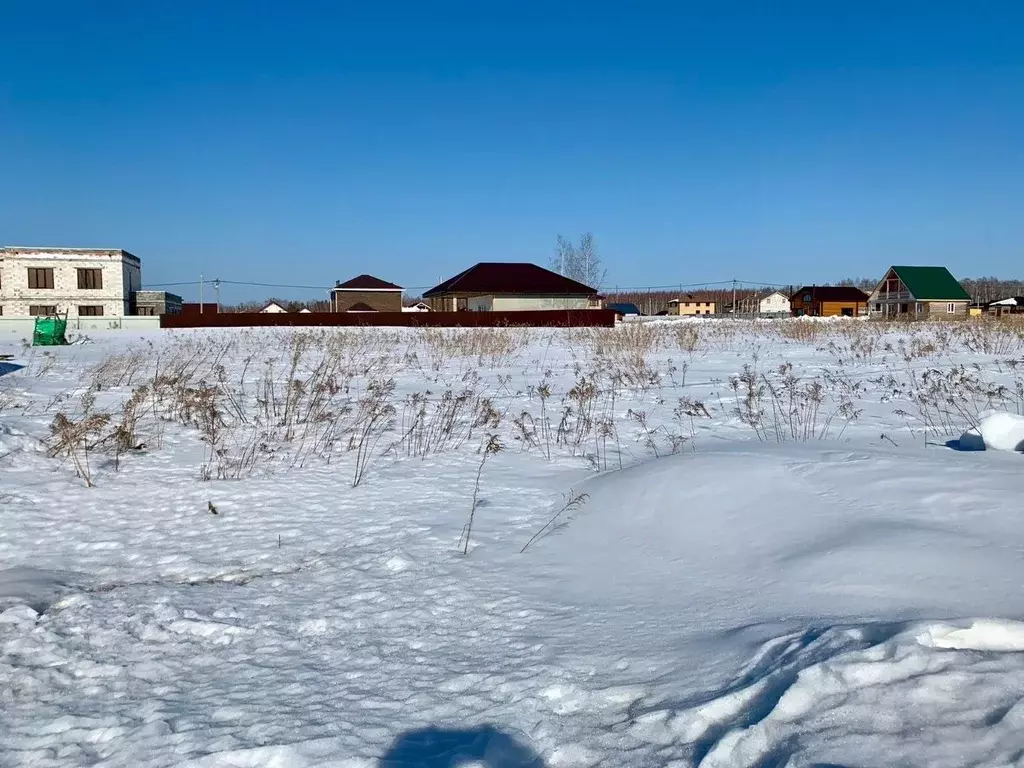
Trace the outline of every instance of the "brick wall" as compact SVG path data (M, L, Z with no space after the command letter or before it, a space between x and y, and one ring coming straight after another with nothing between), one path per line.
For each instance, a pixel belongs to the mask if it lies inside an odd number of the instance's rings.
M402 292L397 290L379 291L370 290L366 291L354 290L334 290L335 311L344 312L357 303L363 303L377 311L384 312L402 312Z

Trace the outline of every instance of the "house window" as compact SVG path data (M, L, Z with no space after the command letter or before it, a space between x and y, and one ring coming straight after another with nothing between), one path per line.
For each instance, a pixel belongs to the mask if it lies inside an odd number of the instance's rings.
M102 270L97 268L77 268L77 280L79 289L88 290L102 289Z
M874 308L876 312L880 312L882 310L882 306L880 302L879 303L875 303Z
M54 289L54 283L53 268L28 268L28 285L29 289Z
M803 302L806 303L811 303L813 297L809 294L805 294L803 298Z
M4 307L0 306L0 316L3 316L3 308Z
M152 316L156 315L155 307L151 306L138 306L137 309L136 314L140 316Z
M947 303L947 314L955 314L956 310L956 306L955 303L950 302L952 303Z
M87 305L78 307L78 316L104 316L104 307L101 305Z
M30 305L29 310L29 314L32 316L53 316L57 314L57 307L53 305Z

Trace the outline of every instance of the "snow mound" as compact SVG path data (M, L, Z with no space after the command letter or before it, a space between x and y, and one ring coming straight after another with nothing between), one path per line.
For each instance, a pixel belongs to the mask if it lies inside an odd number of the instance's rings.
M69 587L69 583L75 575L65 572L43 570L26 566L19 566L14 568L0 569L0 612L15 606L27 606L37 613L42 613Z
M959 443L961 450L972 450L1024 451L1024 416L1002 412L988 412L982 417L978 427L967 430L962 436Z
M1009 652L1024 651L1024 623L1012 621L976 620L969 628L957 628L944 625L936 625L928 628L916 639L921 646L946 649Z
M20 451L39 451L43 448L40 442L21 431L0 422L0 456L13 453Z

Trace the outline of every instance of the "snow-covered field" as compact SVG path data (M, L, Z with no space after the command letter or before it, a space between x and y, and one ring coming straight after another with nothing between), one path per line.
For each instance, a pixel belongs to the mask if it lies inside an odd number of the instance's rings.
M1019 325L974 323L897 327L858 322L706 322L681 320L597 330L190 331L99 336L49 351L0 340L0 440L0 766L696 766L1004 766L1024 764L1024 476L1019 414L1024 412L1024 335Z

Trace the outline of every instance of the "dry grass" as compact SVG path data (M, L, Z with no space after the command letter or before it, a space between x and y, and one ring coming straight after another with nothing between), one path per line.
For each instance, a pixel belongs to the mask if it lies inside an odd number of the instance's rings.
M633 461L697 448L698 436L744 424L760 441L841 440L870 401L886 403L911 432L951 435L976 422L978 412L990 407L1008 407L1024 414L1024 324L1018 321L895 324L854 321L681 321L625 323L613 329L380 329L308 330L264 329L171 335L157 345L141 344L113 355L90 369L79 389L25 400L51 420L51 455L69 460L88 485L102 481L103 472L163 448L168 428L191 434L205 449L198 475L207 480L228 480L315 463L342 463L356 486L367 480L376 464L466 451L484 435L497 435L546 461L581 458L600 470L618 469ZM738 374L710 383L700 366L704 360L733 365ZM30 375L72 362L52 355L36 355ZM951 355L975 355L985 365L953 365ZM827 351L827 368L797 363L813 358L816 350ZM91 458L98 452L112 459L98 466ZM9 389L8 399L29 397ZM765 368L763 360L784 361Z

